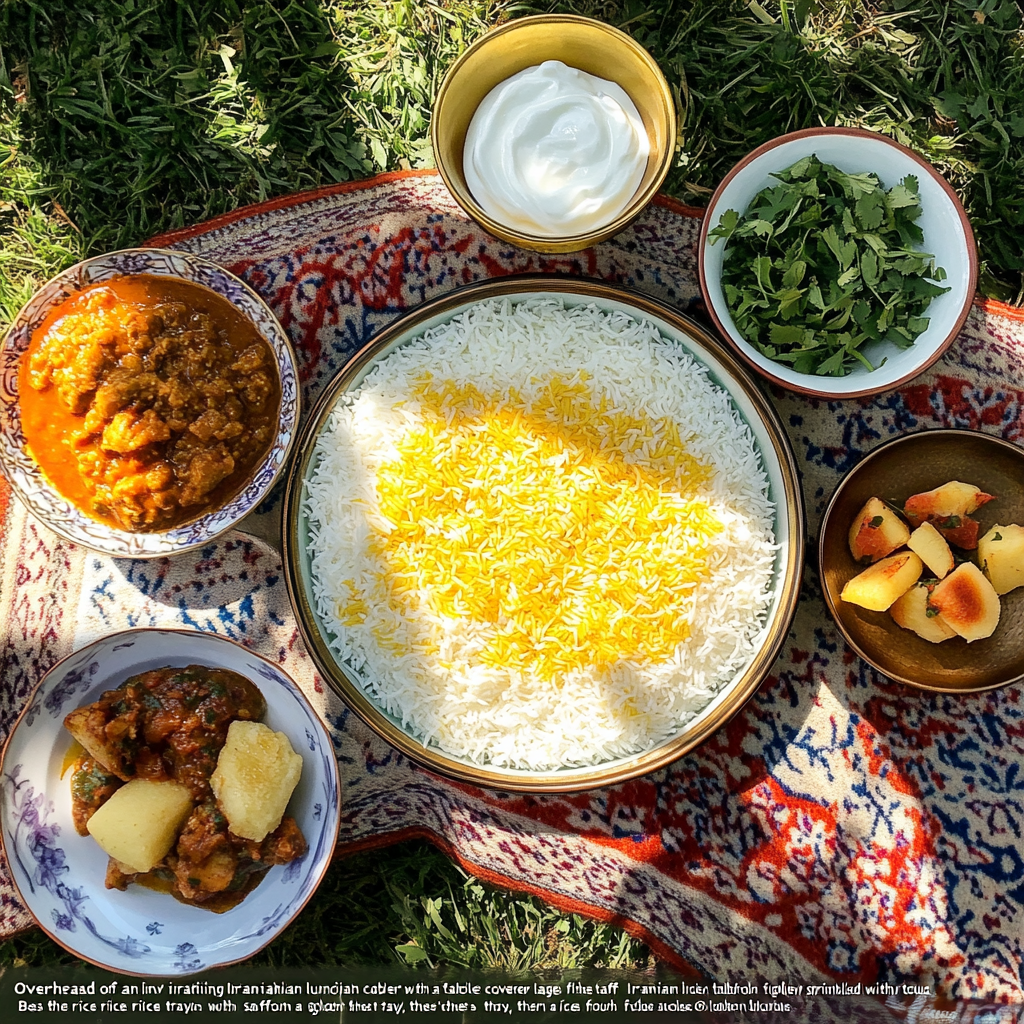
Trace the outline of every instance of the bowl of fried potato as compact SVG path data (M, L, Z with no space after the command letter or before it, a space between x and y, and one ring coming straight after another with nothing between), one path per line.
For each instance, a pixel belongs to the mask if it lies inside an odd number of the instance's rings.
M330 734L302 691L279 666L234 642L213 634L167 629L137 629L107 636L66 657L43 676L7 740L0 769L3 849L21 900L52 939L87 962L121 973L161 977L181 976L247 959L276 937L302 909L321 881L332 857L340 818L339 775Z
M826 603L846 641L865 660L894 681L934 692L977 692L1024 680L1024 450L1006 440L974 431L939 428L901 436L876 448L841 481L823 516L819 540L819 567Z

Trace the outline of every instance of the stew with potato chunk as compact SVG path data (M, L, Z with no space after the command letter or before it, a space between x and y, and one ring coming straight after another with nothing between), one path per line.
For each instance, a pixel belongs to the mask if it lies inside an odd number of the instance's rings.
M232 721L258 721L266 712L265 698L250 680L230 670L193 665L183 668L166 667L141 673L66 716L64 725L82 748L72 763L72 817L78 834L87 835L90 817L126 782L140 778L158 782L173 780L189 789L193 807L168 854L148 872L139 874L110 856L106 876L106 887L122 889L133 882L172 893L180 901L220 912L241 901L271 866L290 862L306 853L307 843L293 817L283 816L279 826L258 842L233 834L209 784Z
M117 528L138 532L167 530L197 518L235 494L274 442L280 403L280 382L272 350L251 322L227 300L206 287L177 278L139 274L116 278L81 289L53 310L35 332L22 363L19 381L21 417L29 451L57 491L86 513Z

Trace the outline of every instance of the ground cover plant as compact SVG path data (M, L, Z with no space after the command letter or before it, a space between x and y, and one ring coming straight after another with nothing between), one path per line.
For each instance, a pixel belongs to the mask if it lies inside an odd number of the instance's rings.
M487 27L508 18L557 9L601 18L631 33L656 56L675 92L680 118L679 149L666 191L700 206L732 164L752 148L783 132L815 125L855 125L883 133L923 154L949 179L965 202L980 246L983 294L1024 302L1024 54L1021 4L1013 0L580 0L564 3L475 0L0 0L0 330L39 284L83 256L141 243L149 236L272 196L433 161L428 141L431 98L450 61ZM501 893L474 881L427 844L414 843L338 862L299 922L262 954L259 963L405 963L527 970L599 965L646 969L652 961L645 947L614 929L560 913L531 898ZM0 964L56 962L66 956L39 932L0 944Z
M556 972L598 967L647 972L655 969L655 961L644 945L615 927L557 911L537 898L505 892L477 881L427 842L415 841L335 861L314 897L291 927L248 963L268 967L405 965L421 969L463 968L507 973ZM37 929L0 943L0 968L26 966L81 963Z

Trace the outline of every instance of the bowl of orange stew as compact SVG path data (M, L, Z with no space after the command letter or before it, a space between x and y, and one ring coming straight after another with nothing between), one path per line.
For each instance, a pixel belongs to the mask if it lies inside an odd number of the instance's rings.
M298 377L293 349L272 311L246 283L217 265L191 254L157 249L128 249L86 260L61 273L37 292L17 315L0 346L0 466L17 497L54 532L88 548L119 557L161 557L199 546L235 525L264 499L282 471L294 440L299 416Z

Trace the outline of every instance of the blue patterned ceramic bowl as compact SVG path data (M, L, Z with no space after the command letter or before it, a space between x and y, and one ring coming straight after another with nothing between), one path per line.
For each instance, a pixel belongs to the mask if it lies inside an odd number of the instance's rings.
M234 642L212 634L174 630L142 629L113 634L93 643L58 663L44 676L9 737L0 768L0 819L4 852L19 895L45 932L76 956L112 971L147 976L179 976L247 959L265 946L295 918L318 886L330 862L340 821L340 781L332 743L324 724L294 682L275 665ZM285 733L303 760L302 776L288 807L308 842L308 853L290 864L271 868L259 885L236 907L219 914L177 902L172 896L134 885L123 892L104 888L107 857L91 837L79 836L72 825L70 775L61 773L72 738L62 725L66 714L142 670L189 664L227 668L249 677L259 688L267 701L266 725Z
M60 535L73 542L116 557L148 558L165 556L200 546L235 525L265 497L287 462L297 428L300 404L295 356L287 336L271 310L246 283L212 262L184 253L155 249L128 249L88 259L59 274L38 291L20 311L0 345L0 466L13 490L34 515ZM91 284L118 276L142 273L181 278L207 287L230 301L251 320L273 351L281 382L281 400L278 429L272 447L245 484L227 503L199 518L174 529L150 533L128 532L99 522L71 504L52 487L25 448L18 398L18 378L21 359L35 329L51 310L75 292Z

